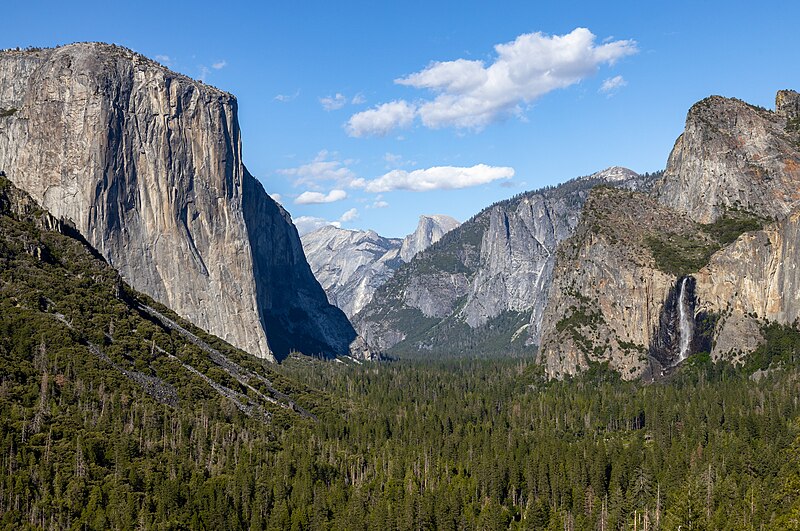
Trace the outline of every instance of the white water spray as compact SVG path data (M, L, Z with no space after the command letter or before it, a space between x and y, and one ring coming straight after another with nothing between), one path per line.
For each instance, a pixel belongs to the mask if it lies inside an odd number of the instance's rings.
M690 346L692 340L693 326L693 317L687 307L686 292L687 276L682 280L678 304L679 314L680 347L678 363L688 358Z

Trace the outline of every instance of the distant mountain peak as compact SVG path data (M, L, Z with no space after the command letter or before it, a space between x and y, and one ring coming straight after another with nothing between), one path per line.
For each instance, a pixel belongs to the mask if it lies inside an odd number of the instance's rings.
M619 166L613 166L594 173L583 178L584 180L597 179L601 179L610 182L617 183L627 181L639 177L639 174L627 168Z
M373 230L350 230L332 226L322 227L301 237L305 253L314 274L326 292L330 302L344 311L349 317L353 317L370 301L375 290L390 278L401 264L410 260L419 252L427 248L448 232L459 225L458 221L448 215L420 215L416 231L403 239L382 237Z
M404 262L408 262L418 253L426 249L439 240L443 235L459 226L460 222L452 217L445 215L421 215L415 232L407 236L403 241L400 251L400 255Z

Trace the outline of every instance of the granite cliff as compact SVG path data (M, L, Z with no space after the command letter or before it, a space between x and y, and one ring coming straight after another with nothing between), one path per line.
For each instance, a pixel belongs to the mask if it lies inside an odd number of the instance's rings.
M443 215L422 215L414 232L406 236L402 242L399 253L401 258L404 262L408 262L412 259L420 252L426 249L439 240L447 233L459 226L460 223L455 219L449 216Z
M54 49L0 52L0 170L58 218L69 221L137 290L146 293L184 317L246 351L265 358L280 359L293 350L329 356L349 353L352 342L357 355L367 355L345 315L327 302L304 257L299 238L288 213L271 199L243 164L236 98L229 94L176 73L128 49L99 43L80 43Z
M713 358L740 361L763 341L761 329L768 322L795 326L800 315L800 279L798 275L800 224L800 128L798 124L800 97L793 91L778 92L775 113L732 99L710 97L693 106L687 118L686 130L677 141L662 180L654 187L653 198L606 189L593 192L575 235L559 247L553 282L545 315L540 358L549 376L558 378L586 369L593 362L604 362L627 378L659 375L697 352L709 352Z
M767 218L780 218L786 216L800 201L800 152L798 152L797 135L800 130L800 96L797 92L786 90L777 93L775 112L750 105L740 100L713 96L705 99L692 106L687 115L685 130L678 138L669 157L663 180L656 186L655 195L663 204L685 212L694 220L704 223L713 222L731 208L743 209Z
M629 380L673 365L679 353L674 348L679 342L676 307L676 288L683 277L718 248L718 242L703 227L683 214L663 206L645 194L606 188L594 189L584 208L582 219L575 233L559 247L547 307L544 313L540 358L549 377L559 378L587 369L592 362L605 363ZM679 249L686 261L671 262L672 255ZM662 321L662 313L667 301L673 301Z
M390 278L396 269L413 258L417 253L439 240L445 234L459 225L458 221L451 217L442 215L422 215L414 232L402 239L381 237L373 231L358 231L342 229L328 225L301 237L306 256L314 274L327 294L329 301L345 312L351 318L356 314L370 301L375 290Z
M343 229L328 225L301 237L306 256L313 272L327 294L330 302L352 317L369 301L375 289L389 278L402 262L399 256L399 250L403 240L380 237L375 231L359 231Z
M634 189L648 188L653 178L640 176L629 170L615 167L586 177L575 179L557 187L522 194L489 207L455 229L399 269L392 278L376 290L373 300L353 318L356 328L369 344L383 350L391 348L411 352L465 353L480 350L512 351L528 349L537 343L557 245L571 234L578 222L582 206L591 188L599 184L606 184Z

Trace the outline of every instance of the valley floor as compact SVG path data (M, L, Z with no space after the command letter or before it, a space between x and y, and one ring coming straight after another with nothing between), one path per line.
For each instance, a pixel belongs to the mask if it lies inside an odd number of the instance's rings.
M318 419L275 417L271 424L257 423L212 394L207 399L175 408L154 402L120 380L106 382L93 361L49 359L36 340L26 346L39 353L33 361L14 361L8 339L3 345L5 374L0 385L0 525L4 528L169 529L796 529L800 513L800 343L797 332L776 328L745 369L713 364L703 355L692 358L668 380L651 384L627 382L600 366L569 382L546 382L532 358L402 360L377 364L331 363L292 356L279 369L286 381L300 381L322 392L305 400ZM37 367L62 376L48 385ZM782 367L752 379L749 374L768 366ZM23 342L10 328L3 328L4 337Z

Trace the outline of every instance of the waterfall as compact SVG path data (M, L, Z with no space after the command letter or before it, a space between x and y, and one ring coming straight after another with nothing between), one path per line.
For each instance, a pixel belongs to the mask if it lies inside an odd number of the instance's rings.
M686 295L686 283L687 285L688 276L682 280L678 304L679 316L680 347L678 363L684 360L688 357L692 338L694 317L688 305Z

